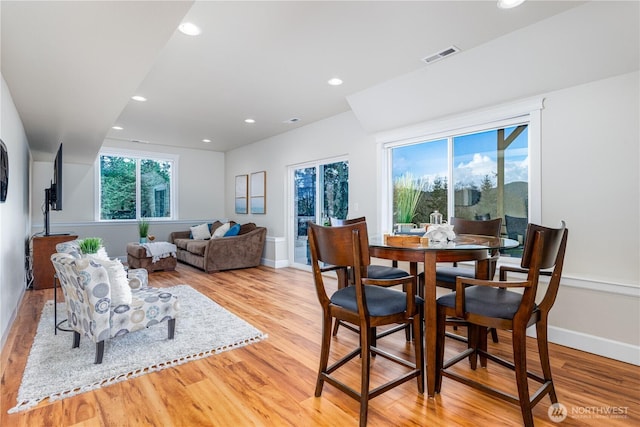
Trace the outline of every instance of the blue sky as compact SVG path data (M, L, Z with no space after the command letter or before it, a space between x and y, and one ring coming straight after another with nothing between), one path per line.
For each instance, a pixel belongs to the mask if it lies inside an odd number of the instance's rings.
M486 174L494 178L497 168L496 131L488 131L480 133L456 137L454 143L454 178L456 182L472 183L479 185ZM436 176L445 177L447 173L447 139L418 144L393 149L393 177L395 178L407 172L411 173L415 177L427 178L431 184ZM505 160L505 182L527 181L528 171L528 134L526 129L510 146L506 151ZM506 135L510 134L513 128L507 128Z

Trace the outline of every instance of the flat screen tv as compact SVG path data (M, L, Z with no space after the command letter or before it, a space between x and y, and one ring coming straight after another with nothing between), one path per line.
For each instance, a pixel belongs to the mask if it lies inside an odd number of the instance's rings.
M51 209L58 211L62 210L62 168L63 170L62 161L62 145L61 143L58 150L54 162L54 173L52 182L50 190L50 199Z
M58 211L62 210L62 176L63 162L62 158L63 154L63 146L61 142L54 160L53 177L50 188L45 189L45 210L44 214L45 230L45 235L47 236L51 235L50 232L49 209Z

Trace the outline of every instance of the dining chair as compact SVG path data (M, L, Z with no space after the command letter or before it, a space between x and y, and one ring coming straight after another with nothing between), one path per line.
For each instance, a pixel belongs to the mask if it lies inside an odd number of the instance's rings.
M552 403L558 402L553 382L549 357L547 334L548 314L554 303L560 283L568 235L564 220L559 229L532 224L527 225L527 237L520 267L501 266L498 281L473 279L459 276L456 280L456 292L440 297L437 301L436 376L436 392L440 392L443 376L480 390L490 395L520 406L524 424L533 427L532 409L547 393ZM488 359L515 371L518 397L490 387L476 380L464 377L460 369L454 371L449 368L467 357L477 358L478 354L485 357L484 367ZM465 320L470 328L469 349L444 362L445 327L448 316L454 316ZM490 353L487 350L485 330L489 327L512 331L513 363ZM536 337L543 376L527 371L526 329L536 324ZM536 295L540 276L550 276L548 286L540 302L536 304ZM527 274L525 280L507 281L507 273ZM534 380L542 384L530 397L528 379ZM523 293L511 291L507 288L523 288ZM477 368L473 363L471 369Z
M315 391L315 396L320 398L325 381L360 402L360 426L366 426L369 400L416 377L419 394L424 392L424 373L422 316L424 300L417 295L413 276L384 280L367 278L366 273L370 260L367 227L365 222L336 227L323 227L310 222L308 232L311 253L313 274L317 295L322 309L323 323L320 361ZM373 328L397 323L412 324L415 360L406 360L373 345ZM334 318L359 327L359 346L329 366L332 322ZM405 367L409 370L398 377L370 390L370 378L372 353ZM332 375L340 367L360 355L361 370L360 391L356 390ZM330 297L327 293L323 276L330 271L344 271L350 268L353 272L353 285L337 289ZM389 288L397 285L405 285L406 291Z
M450 223L454 228L455 234L465 234L482 235L499 237L501 233L502 222L502 218L498 218L490 220L470 220L457 217L452 217ZM475 269L460 267L455 263L451 266L440 265L436 267L436 286L453 290L455 290L456 282L456 277L460 276L476 278L476 274ZM495 274L497 262L499 258L500 254L498 249L492 251L489 261L489 278L493 278ZM457 333L447 333L448 337L465 342L468 340ZM491 333L493 342L498 342L497 330L491 327L488 332ZM450 323L455 323L455 320L451 319Z
M366 277L373 279L380 279L384 280L405 277L410 275L407 271L397 268L397 261L393 261L392 266L378 265L367 265ZM340 219L332 217L330 221L331 226L341 226L354 224L362 222L366 223L366 217L361 217L350 219ZM379 334L376 334L376 338L381 338L400 330L405 330L407 342L410 340L410 327L401 326L387 329ZM338 283L338 287L343 287L349 284L353 284L354 277L352 270L348 270L345 278L341 278ZM333 336L337 335L338 329L340 325L357 333L358 329L340 321L336 321L333 327ZM417 293L420 294L419 288Z

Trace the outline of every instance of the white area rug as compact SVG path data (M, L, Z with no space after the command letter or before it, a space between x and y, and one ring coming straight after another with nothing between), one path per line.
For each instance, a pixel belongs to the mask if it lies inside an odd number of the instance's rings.
M17 405L8 412L12 413L28 409L45 399L58 400L122 381L257 342L268 336L187 285L178 285L167 289L180 298L181 311L177 320L174 340L167 340L167 322L150 328L106 341L103 362L99 365L94 364L95 344L85 337L80 338L80 348L72 349L73 332L59 332L54 336L53 301L48 301L44 306L36 336L29 355L17 399ZM58 303L58 316L64 319L66 315L65 303Z

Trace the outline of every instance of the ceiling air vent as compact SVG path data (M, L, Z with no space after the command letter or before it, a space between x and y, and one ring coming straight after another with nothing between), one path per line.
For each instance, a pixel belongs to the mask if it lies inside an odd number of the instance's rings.
M425 63L430 64L438 61L448 56L450 56L460 51L460 49L453 45L436 53L428 56L422 59Z

